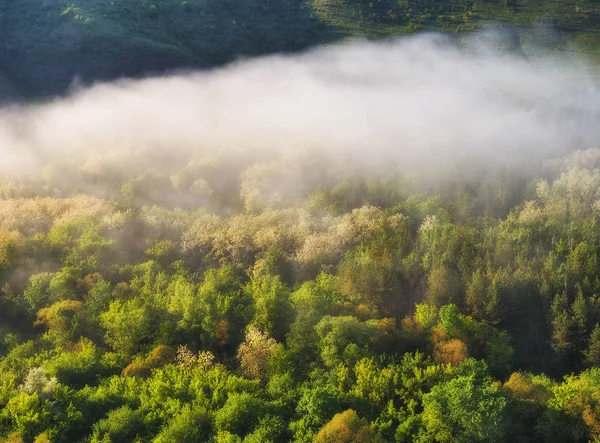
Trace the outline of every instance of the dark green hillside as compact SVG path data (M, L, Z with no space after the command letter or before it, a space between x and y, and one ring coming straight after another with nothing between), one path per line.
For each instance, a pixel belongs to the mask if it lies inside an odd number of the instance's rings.
M191 67L204 67L225 63L241 56L294 51L316 44L355 35L373 38L431 30L460 33L487 27L503 29L502 40L510 42L509 49L523 50L525 54L537 54L541 50L575 51L579 55L595 57L600 49L599 19L600 3L592 0L572 1L504 0L316 0L309 2L294 0L188 0L120 0L30 1L0 0L0 99L35 97L64 91L77 78L86 82Z
M76 78L86 81L144 74L178 68L203 67L224 63L243 55L254 55L278 51L294 51L326 40L326 26L311 16L311 8L293 1L244 1L228 0L216 2L160 0L162 1L96 0L92 1L22 2L4 1L0 3L0 90L9 89L4 95L15 94L38 95L63 91Z

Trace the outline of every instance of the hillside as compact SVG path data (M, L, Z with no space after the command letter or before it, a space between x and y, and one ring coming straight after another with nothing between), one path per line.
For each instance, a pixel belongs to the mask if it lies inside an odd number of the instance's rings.
M180 68L201 67L221 64L242 55L252 55L278 51L293 51L325 40L325 26L316 19L312 19L308 8L288 2L271 3L259 1L239 2L227 0L222 2L137 1L99 1L56 2L0 2L0 87L4 82L11 87L5 94L21 94L34 96L62 91L70 85L75 77L84 81L129 76Z
M0 101L21 98L34 98L63 92L77 79L83 82L146 74L184 68L199 68L223 64L240 57L277 52L288 52L350 36L374 38L432 30L458 34L461 41L473 30L483 28L501 30L508 48L529 55L545 50L572 51L586 57L594 57L600 52L600 37L598 23L600 4L594 1L486 0L314 0L314 3L294 0L225 0L217 2L206 0L177 1L173 0L85 0L46 2L0 0ZM494 38L495 33L484 33L483 38Z

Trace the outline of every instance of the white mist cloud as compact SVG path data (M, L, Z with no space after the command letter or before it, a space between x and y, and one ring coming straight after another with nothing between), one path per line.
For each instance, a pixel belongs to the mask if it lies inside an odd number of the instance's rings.
M317 49L300 55L267 57L242 62L217 70L134 81L130 80L93 86L48 104L0 109L0 171L33 170L48 161L79 153L97 153L124 149L153 148L174 152L193 150L265 149L286 150L329 150L334 155L352 153L366 159L383 155L398 162L399 167L410 167L472 156L496 161L515 157L522 160L534 156L548 157L558 152L600 144L600 92L589 73L590 67L554 58L536 59L534 63L522 57L490 52L470 54L431 36L376 43L353 42Z

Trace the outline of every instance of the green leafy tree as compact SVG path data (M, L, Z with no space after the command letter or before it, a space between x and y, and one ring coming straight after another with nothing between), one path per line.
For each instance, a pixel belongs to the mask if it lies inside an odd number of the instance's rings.
M287 320L289 318L291 311L289 304L289 291L281 281L280 276L273 276L268 275L255 275L248 284L245 289L249 294L253 301L254 314L252 324L258 328L268 332L277 339L282 340L286 332Z
M301 395L296 410L298 417L290 423L290 428L294 434L294 440L302 442L311 442L314 436L323 425L335 414L342 410L339 400L338 395L331 386L320 386L305 386L302 390Z
M168 443L178 441L182 442L199 443L209 441L212 435L212 417L210 413L204 409L200 407L187 406L171 420L167 423L154 439L154 443Z
M265 405L263 401L248 393L231 393L222 408L217 411L215 415L215 425L218 432L229 432L235 435L242 437L252 432L259 423L259 418L265 413Z
M431 391L423 396L423 429L420 434L420 439L424 441L449 442L463 442L504 441L506 432L506 409L507 401L500 391L487 380L483 381L476 380L473 376L459 376L447 382L433 387Z
M132 299L124 301L116 300L110 303L109 310L100 315L100 322L102 326L106 331L105 337L107 342L115 351L124 355L133 355L152 343L156 335L156 318L153 311L153 308L140 297L136 297Z
M145 433L142 414L138 411L134 410L127 406L122 407L110 411L105 419L100 420L95 424L91 438L91 442L98 443L128 441L134 441Z
M24 297L33 311L36 312L40 309L49 304L50 299L48 290L50 282L52 279L52 273L39 273L37 274L32 274L29 278L28 284L23 294Z
M344 364L351 367L360 359L369 356L370 352L369 346L372 340L376 336L377 330L377 321L372 321L362 322L356 318L351 316L336 317L324 316L316 327L317 333L320 339L319 344L322 362L328 367L332 368L340 364Z
M260 418L258 426L249 434L243 440L244 443L274 443L280 440L285 430L284 423L281 417L274 415L266 415Z

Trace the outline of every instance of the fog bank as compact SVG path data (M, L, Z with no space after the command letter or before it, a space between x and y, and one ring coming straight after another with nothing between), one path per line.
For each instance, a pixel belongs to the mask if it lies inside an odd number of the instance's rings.
M404 169L446 164L450 160L528 161L533 157L547 158L567 151L600 144L600 92L593 79L594 68L574 60L548 57L531 61L521 56L482 51L475 54L466 52L435 36L423 36L378 43L349 42L290 56L273 56L243 61L221 69L140 80L125 80L74 91L70 96L44 104L0 109L0 170L4 173L34 171L48 162L73 155L102 154L109 151L156 149L174 158L183 153L256 150L295 152L328 152L333 158L352 155L362 162L384 158Z

